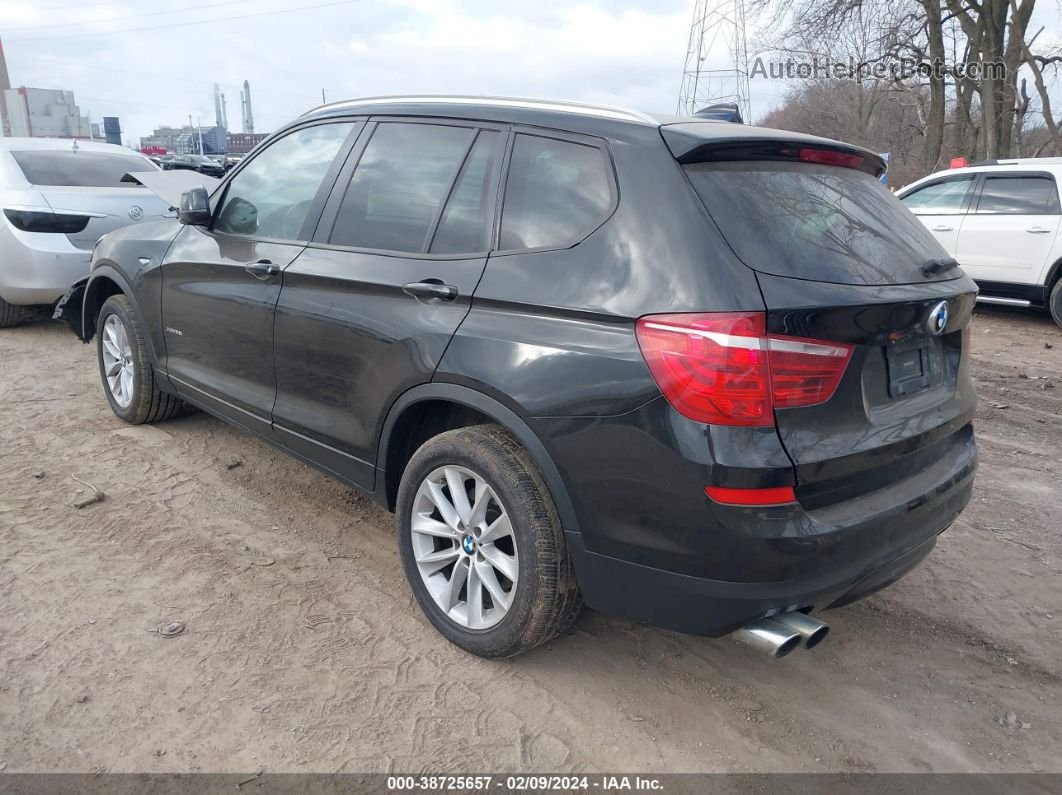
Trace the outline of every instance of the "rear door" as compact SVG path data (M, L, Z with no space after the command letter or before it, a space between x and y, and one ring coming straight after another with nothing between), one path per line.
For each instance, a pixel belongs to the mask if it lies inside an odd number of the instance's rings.
M257 433L272 437L270 416L276 394L273 348L274 315L284 270L301 254L319 217L323 202L341 164L340 154L351 143L357 125L352 122L332 122L301 127L273 141L240 169L224 187L210 227L185 226L175 239L163 265L162 309L168 373L182 396L204 404L231 421Z
M862 166L862 157L838 157L846 166L829 164L833 156L808 147L797 150L790 145L777 153L777 160L716 162L686 165L689 178L733 250L757 275L767 310L767 334L840 343L850 347L849 360L836 391L823 403L774 410L778 435L796 467L799 500L807 510L839 502L914 475L943 458L966 454L975 399L965 351L964 335L975 300L975 285L956 267L940 269L926 265L948 257L941 244Z
M310 247L284 272L284 285L277 308L275 337L277 398L273 413L275 430L289 447L353 483L372 490L375 480L375 440L386 410L402 391L430 380L450 340L469 309L472 295L485 267L506 130L500 127L445 121L382 120L370 124L336 184Z
M936 239L950 256L955 257L957 251L959 230L962 219L968 209L974 186L976 174L965 174L942 178L928 183L903 196L901 200L933 234Z
M1002 172L985 174L974 205L962 221L956 256L972 278L979 281L1009 284L1036 284L1055 243L1062 218L1058 190L1053 176L1047 172Z

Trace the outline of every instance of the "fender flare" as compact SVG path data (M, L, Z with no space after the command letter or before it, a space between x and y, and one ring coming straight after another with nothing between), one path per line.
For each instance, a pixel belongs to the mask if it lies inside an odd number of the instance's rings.
M95 325L96 319L95 313L90 319L87 309L90 298L93 293L93 284L101 278L105 277L116 284L131 304L134 310L141 319L145 317L135 293L128 280L121 272L111 265L103 264L95 267L90 274L84 290L82 313L82 339L86 341L91 338L88 334L88 323ZM147 343L149 356L157 376L164 375L160 369L152 337L149 333L145 338Z
M566 486L556 465L540 439L523 419L513 411L497 400L471 388L451 383L432 382L414 387L405 392L392 404L384 423L377 448L376 468L384 482L377 488L381 495L387 494L387 474L385 469L391 434L395 424L404 411L412 405L429 400L445 400L469 407L485 415L510 431L531 456L542 473L555 505L565 531L579 531L578 523Z

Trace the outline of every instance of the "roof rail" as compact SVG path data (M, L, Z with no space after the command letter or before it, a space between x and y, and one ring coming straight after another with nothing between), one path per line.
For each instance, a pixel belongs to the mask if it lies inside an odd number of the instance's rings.
M493 106L573 113L629 121L634 121L657 126L658 122L646 113L617 107L558 100L543 100L523 98L464 95L420 95L398 96L379 96L332 102L306 112L310 113L326 109L354 109L381 105L402 104L444 104L448 103L486 107Z

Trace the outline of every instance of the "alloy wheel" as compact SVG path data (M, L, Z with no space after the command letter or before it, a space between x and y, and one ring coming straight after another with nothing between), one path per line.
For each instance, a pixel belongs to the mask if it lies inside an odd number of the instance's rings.
M119 407L126 408L132 403L135 369L132 350L125 326L117 314L111 314L105 319L102 337L102 353L105 377L112 397Z
M453 621L468 630L486 630L498 624L508 612L512 604L519 575L519 561L514 532L507 510L494 490L483 477L464 467L449 465L434 469L421 483L414 498L411 525L413 554L421 578L436 605Z

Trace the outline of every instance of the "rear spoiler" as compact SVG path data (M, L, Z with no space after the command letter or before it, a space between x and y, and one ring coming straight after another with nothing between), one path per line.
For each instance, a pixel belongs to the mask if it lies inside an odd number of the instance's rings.
M829 162L825 160L814 160L800 155L811 150L837 154L844 164L878 177L885 173L886 164L878 154L862 148L830 139L765 128L743 126L706 120L702 121L687 121L661 125L661 136L676 159L682 164L728 161L794 161Z

